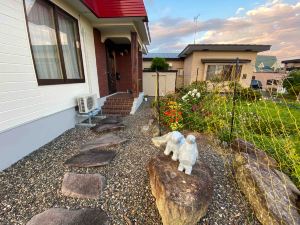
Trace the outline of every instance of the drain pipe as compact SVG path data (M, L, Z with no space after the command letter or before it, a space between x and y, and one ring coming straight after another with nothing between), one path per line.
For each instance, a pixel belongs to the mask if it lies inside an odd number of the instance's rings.
M85 67L86 77L88 82L89 92L91 94L93 93L91 85L92 84L91 79L91 77L89 75L88 60L89 56L87 52L86 43L86 34L84 29L81 25L80 20L81 18L79 14L79 21L81 34L84 48L83 50L84 50L85 63L84 61Z

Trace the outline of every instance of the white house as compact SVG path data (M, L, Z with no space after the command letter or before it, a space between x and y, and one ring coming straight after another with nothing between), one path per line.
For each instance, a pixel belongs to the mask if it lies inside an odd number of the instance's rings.
M108 1L102 0L7 0L1 0L0 5L0 143L1 149L0 170L4 169L31 152L50 141L75 125L76 108L76 97L84 94L95 93L101 107L108 95L130 90L134 98L139 99L142 89L140 80L142 76L142 54L147 52L146 46L150 41L147 14L142 0L112 0Z

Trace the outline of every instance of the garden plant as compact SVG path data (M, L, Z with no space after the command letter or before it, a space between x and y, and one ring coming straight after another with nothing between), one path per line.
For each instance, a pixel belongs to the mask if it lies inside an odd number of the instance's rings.
M179 90L174 94L168 95L161 99L160 103L162 123L171 130L185 130L203 132L213 135L222 142L230 143L234 138L241 138L253 144L275 159L278 163L281 171L289 175L295 184L300 188L300 104L296 101L297 95L293 101L288 98L291 94L298 95L290 89L287 94L278 94L268 97L264 92L242 87L238 82L230 81L232 82L216 80L207 82L195 82ZM295 88L298 85L293 84Z

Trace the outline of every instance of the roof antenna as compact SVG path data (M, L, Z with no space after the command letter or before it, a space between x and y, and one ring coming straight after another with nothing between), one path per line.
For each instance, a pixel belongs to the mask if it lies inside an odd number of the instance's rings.
M197 29L198 21L198 20L200 16L200 14L198 14L198 15L194 17L194 23L195 27L194 36L194 44L196 44Z

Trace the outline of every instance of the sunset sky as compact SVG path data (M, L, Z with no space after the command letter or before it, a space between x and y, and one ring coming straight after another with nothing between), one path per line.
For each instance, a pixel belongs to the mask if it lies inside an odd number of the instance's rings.
M300 57L300 0L245 0L241 1L235 0L169 0L144 0L147 9L152 42L149 48L149 52L180 52L188 43L194 43L194 33L197 29L196 43L212 43L255 44L268 44L272 45L271 51L262 53L268 55L275 55L280 59ZM197 26L194 21L194 17L199 15Z

